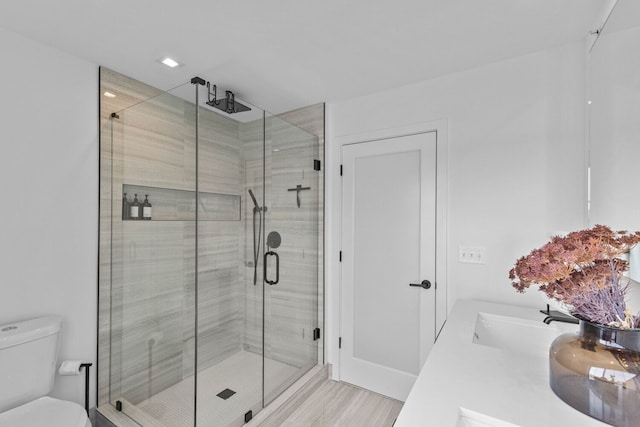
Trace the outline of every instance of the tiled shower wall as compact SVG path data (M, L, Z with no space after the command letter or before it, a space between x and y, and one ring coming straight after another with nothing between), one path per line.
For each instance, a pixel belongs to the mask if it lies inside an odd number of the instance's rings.
M264 296L265 306L264 344L266 357L301 368L318 361L317 346L312 337L314 328L319 326L317 301L319 272L317 260L321 238L318 231L322 174L314 169L314 158L319 160L320 138L304 131L277 117L268 117L266 123L266 197L263 203L267 206L264 236L275 230L282 236L281 246L274 250L280 255L280 282L273 286L266 285ZM245 180L247 188L252 188L262 201L262 130L257 131L255 126L243 126L240 133L245 149ZM262 300L261 289L254 288L252 271L245 276L248 309L245 315L245 349L259 349L262 345L262 311L254 309ZM252 209L248 205L245 211L245 256L250 259L252 247ZM311 188L300 193L301 207L297 207L296 192L290 190L298 185ZM259 284L262 278L261 267L258 272Z
M193 221L121 221L120 203L123 184L193 191L195 187L195 113L193 104L167 93L153 99L160 91L102 67L100 92L118 93L118 98L101 98L101 193L99 307L99 406L115 398L124 398L134 404L192 374L194 369L195 225ZM241 196L243 209L237 220L202 220L198 222L198 290L199 312L198 357L199 369L203 369L242 349L261 351L262 305L260 286L253 286L251 204L247 196L248 187L262 195L262 123L240 123L201 109L199 132L199 192ZM271 319L275 336L266 335L267 355L298 366L315 350L308 331L302 332L317 316L318 306L309 313L302 313L301 308L312 304L312 295L302 295L295 287L283 286L274 290L264 305L268 315L272 306L279 315ZM324 107L319 105L291 113L288 119L315 129L320 142L317 158L323 151ZM315 257L322 242L320 230L315 241L315 254L305 252L306 263L291 265L292 274L283 283L323 272ZM291 240L301 225L284 215L279 222L271 222L283 235L283 242ZM302 195L317 202L303 204L305 210L320 208L317 201L323 190L321 178L312 193ZM291 174L284 156L275 161L274 176ZM138 104L121 113L119 119L109 120L110 113ZM286 142L286 127L282 121L280 140ZM296 137L290 137L289 148L294 149ZM288 250L283 243L281 256Z
M104 153L112 173L110 190L103 193L114 200L104 200L103 215L110 205L111 230L102 240L101 256L109 250L110 265L102 264L109 272L111 293L101 292L102 300L111 302L108 315L111 321L110 359L100 364L110 366L110 373L101 373L101 386L111 383L112 395L134 404L193 374L195 347L194 309L195 297L195 152L195 108L191 103L171 94L163 94L119 112L118 118L111 121L111 137L102 150L112 149L112 153ZM199 308L198 329L199 367L205 368L242 349L242 317L244 297L240 281L240 258L242 222L239 202L235 219L209 220L202 206L198 227L198 298ZM201 109L199 127L199 191L240 197L243 172L237 122ZM121 203L123 185L148 186L151 203L158 202L153 196L172 190L186 190L188 196L173 209L192 215L188 220L174 220L170 217L149 221L121 221ZM146 98L152 89L103 68L101 77L103 88L121 96L124 86L131 100ZM108 110L102 106L105 115L117 107ZM107 285L106 273L102 285Z
M315 209L305 216L298 215L298 219L306 222L305 229L309 230L309 220L317 220L316 230L318 237L312 240L315 245L316 255L315 266L308 259L300 265L306 266L301 277L312 275L314 269L318 284L315 315L317 315L317 325L321 330L321 337L324 337L324 209L325 125L325 104L321 103L278 115L278 118L294 125L311 135L317 138L315 148L316 152L311 157L321 161L321 170L314 181L316 186L312 186L308 200L313 202L309 205L303 204L301 208L306 209L314 205ZM290 171L287 165L285 156L275 162L273 169L275 179L274 185L280 185L282 189L296 183L291 180L295 175L289 176L289 172L298 173L298 178L309 179L307 165L310 163L302 163L301 166ZM317 362L324 365L324 339L320 338L309 351L317 350ZM300 137L299 131L291 139L291 148L299 148L302 141L308 143L307 136ZM293 200L289 194L285 207L292 206ZM276 348L288 348L284 345ZM284 143L289 139L284 138ZM314 357L310 354L310 358Z

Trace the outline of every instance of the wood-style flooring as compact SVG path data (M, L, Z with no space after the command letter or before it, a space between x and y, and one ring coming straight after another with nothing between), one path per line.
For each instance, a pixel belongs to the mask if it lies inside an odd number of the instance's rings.
M262 423L259 427L274 427L278 426L287 427L392 427L404 403L342 382L326 380L305 400L293 410L280 415L275 413Z
M278 409L266 419L257 425L260 427L391 427L403 406L402 402L344 383L329 380L325 380L304 399L293 407ZM115 427L99 414L94 426L101 427Z

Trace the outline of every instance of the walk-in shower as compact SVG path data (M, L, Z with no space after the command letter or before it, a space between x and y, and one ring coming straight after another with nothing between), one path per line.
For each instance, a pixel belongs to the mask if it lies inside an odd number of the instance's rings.
M322 156L321 137L247 103L238 102L233 93L211 107L213 86L198 78L165 93L111 71L101 69L101 93L107 90L117 96L101 101L101 156L99 405L109 405L144 426L241 426L320 361L321 345L317 331L322 322L321 291L322 172L317 166ZM306 191L289 192L297 185Z

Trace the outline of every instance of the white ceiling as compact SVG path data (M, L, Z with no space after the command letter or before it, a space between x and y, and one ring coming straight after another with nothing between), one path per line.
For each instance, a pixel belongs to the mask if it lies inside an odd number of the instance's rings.
M617 0L615 7L606 23L606 25L602 34L606 34L625 30L640 25L640 1L636 0Z
M331 102L401 86L582 39L597 26L602 12L611 0L214 0L1 0L0 5L0 26L140 80L165 90L183 83L196 75L217 84L221 89L234 91L238 97L276 113L323 101ZM185 65L172 71L161 65L156 60L169 55ZM43 63L43 80L47 85L46 67Z

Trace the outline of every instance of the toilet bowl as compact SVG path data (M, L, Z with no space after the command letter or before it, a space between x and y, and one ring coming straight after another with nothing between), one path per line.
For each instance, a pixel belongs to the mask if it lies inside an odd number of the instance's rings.
M0 414L0 427L92 427L86 413L82 407L75 403L45 396L29 402Z
M83 407L76 403L46 396L52 391L56 372L59 335L61 331L62 319L50 316L0 326L0 427L92 427Z

